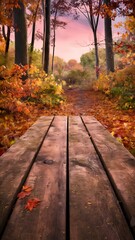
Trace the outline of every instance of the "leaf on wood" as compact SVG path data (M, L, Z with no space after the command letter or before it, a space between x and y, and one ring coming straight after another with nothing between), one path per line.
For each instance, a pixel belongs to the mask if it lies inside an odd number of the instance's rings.
M31 192L32 191L32 187L30 186L24 185L22 189L23 191L27 192Z
M30 195L31 193L32 192L28 192L22 191L17 195L18 199L22 199L25 198L25 197Z
M34 199L30 199L28 200L26 206L25 204L25 209L29 211L32 211L34 207L35 209L37 206L41 201L37 198L32 198Z
M26 198L25 197L30 195L32 190L32 187L30 186L24 185L21 192L16 196L20 199Z

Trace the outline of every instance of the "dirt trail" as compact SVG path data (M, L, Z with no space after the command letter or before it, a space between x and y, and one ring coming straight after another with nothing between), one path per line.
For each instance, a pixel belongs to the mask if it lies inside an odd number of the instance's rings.
M116 100L112 99L110 99L103 94L99 92L96 92L92 90L82 90L75 88L77 89L69 89L65 91L65 94L67 99L67 103L65 107L63 109L59 110L59 114L64 115L88 115L88 116L92 115L104 125L108 130L128 148L131 152L131 153L135 155L135 111L131 109L132 110L124 110L118 109L118 105Z
M105 103L108 108L110 103L110 108L112 107L111 104L102 93L96 92L92 90L81 90L77 88L75 89L69 89L65 91L65 93L67 100L67 111L72 115L95 115L96 112L97 114L97 107L98 109L100 104L101 106Z
M118 109L117 101L113 99L110 99L103 94L99 92L95 92L94 90L82 90L79 88L73 88L71 89L66 89L65 94L66 102L55 108L47 109L49 108L39 109L40 108L35 109L33 114L27 119L21 119L18 123L18 118L11 119L11 121L6 121L4 127L1 123L1 131L0 142L2 143L0 146L0 155L10 146L9 142L21 136L27 129L31 125L41 116L56 115L64 115L68 116L73 115L82 115L93 116L103 124L115 137L119 138L124 145L135 155L135 110L129 110L127 111Z

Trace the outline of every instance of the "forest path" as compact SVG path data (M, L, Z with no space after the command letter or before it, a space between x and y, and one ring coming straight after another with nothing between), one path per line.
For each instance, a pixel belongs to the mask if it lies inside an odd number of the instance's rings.
M97 92L91 89L89 90L82 90L79 88L73 88L71 89L67 89L65 90L65 94L67 101L66 106L65 106L58 110L59 111L54 114L65 115L80 115L93 116L105 126L112 134L113 135L129 149L134 156L135 154L135 112L133 109L129 110L123 110L118 108L118 104L116 99L110 99L106 96L100 92Z
M45 107L40 109L39 107L35 108L31 115L27 116L26 118L22 118L14 117L14 115L8 116L8 118L1 119L0 126L0 133L1 131L0 140L0 155L7 150L10 145L10 143L17 139L41 116L63 115L66 116L77 115L93 116L99 121L120 141L131 151L131 153L135 155L135 111L132 109L128 110L124 110L118 109L117 99L110 99L106 96L100 92L95 91L91 89L87 90L82 89L79 87L77 88L65 89L64 95L66 100L63 104L54 108L49 109ZM4 125L2 124L4 120Z
M78 88L74 88L76 89L69 89L65 90L65 94L67 99L67 106L70 106L70 114L73 115L93 115L95 111L95 108L102 102L100 101L104 101L104 95L97 93L96 95L96 92L92 90L82 90Z

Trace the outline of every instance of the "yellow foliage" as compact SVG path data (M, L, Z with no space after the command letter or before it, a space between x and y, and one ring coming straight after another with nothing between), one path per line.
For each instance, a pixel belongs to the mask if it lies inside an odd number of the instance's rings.
M5 42L2 37L1 39L0 37L0 54L4 55L5 49Z
M135 17L133 16L129 16L131 17L127 17L125 23L125 28L130 32L133 34L135 34Z
M132 85L134 83L135 85L135 66L134 65L130 65L132 66L129 66L121 70L118 70L116 75L115 76L115 81L118 82L123 82L125 84L126 83L126 79L130 77L132 78Z
M100 74L99 78L98 79L94 84L94 89L97 90L104 92L107 95L109 95L113 97L117 97L122 108L127 109L131 108L135 108L135 66L133 65L131 65L121 70L117 70L117 71L113 73L109 73L107 76L105 73Z
M110 92L110 88L113 86L113 82L115 75L115 73L110 72L107 76L106 73L102 73L100 74L98 79L94 84L94 88L95 90L99 90L105 92L107 94L111 93Z
M29 74L29 78L24 82L22 82L22 76L26 74L27 66L23 67L22 66L14 65L12 69L8 70L5 66L0 67L0 76L2 80L0 82L1 93L0 98L0 109L6 111L23 113L27 115L31 114L30 113L28 106L30 103L35 104L33 103L37 104L46 105L50 107L61 103L62 97L61 95L63 91L62 88L62 84L56 82L56 81L53 75L49 76L43 71L41 71L35 67L34 66L30 69Z

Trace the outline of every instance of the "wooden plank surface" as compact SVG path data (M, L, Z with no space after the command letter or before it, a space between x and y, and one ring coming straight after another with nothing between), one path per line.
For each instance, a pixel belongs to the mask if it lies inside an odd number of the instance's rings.
M0 234L1 234L5 225L12 208L18 192L19 192L33 162L33 160L36 154L45 134L46 133L53 118L54 117L41 117L34 125L30 127L24 135L12 146L10 148L7 152L0 157Z
M65 224L66 215L65 217L66 205L66 167L67 129L67 117L55 117L39 153L33 166L31 170L28 178L25 185L32 186L33 189L31 195L27 198L21 200L17 200L14 210L8 223L3 236L2 240L42 240L65 240L65 230L66 222ZM40 198L41 202L33 211L29 212L24 209L26 203L28 199L34 197Z
M135 158L125 149L123 145L116 141L116 140L95 118L91 117L84 116L83 119L89 132L92 137L95 144L102 157L102 160L104 165L107 170L113 185L116 190L117 194L126 214L130 225L134 233L134 238L135 236Z
M104 171L97 155L88 135L79 117L70 117L69 130L69 146L70 178L70 240L106 240L104 239L113 240L129 240L133 239L126 222L122 212L120 208L115 195L113 191L106 175Z

